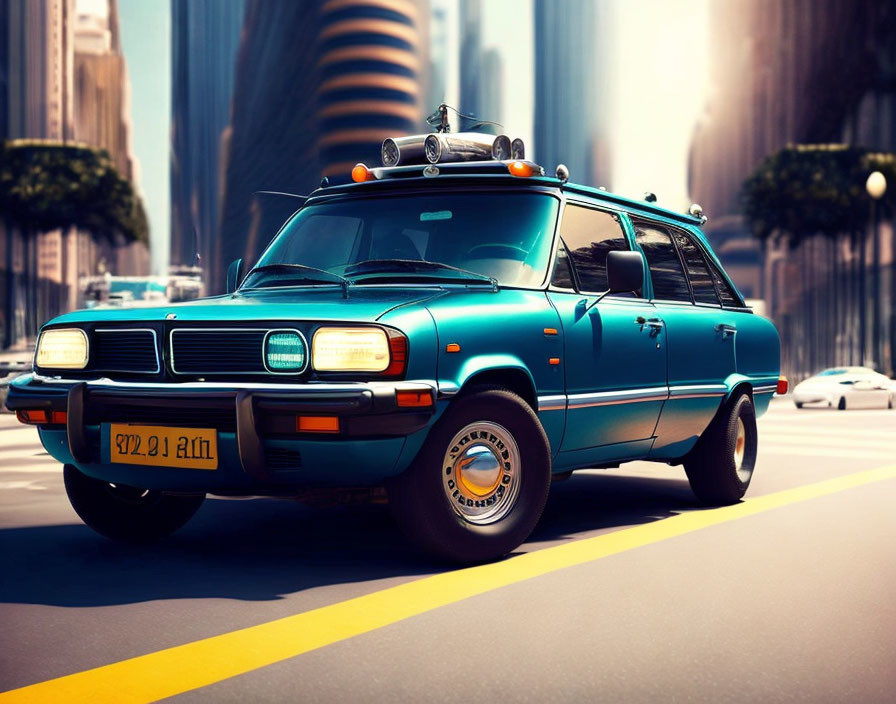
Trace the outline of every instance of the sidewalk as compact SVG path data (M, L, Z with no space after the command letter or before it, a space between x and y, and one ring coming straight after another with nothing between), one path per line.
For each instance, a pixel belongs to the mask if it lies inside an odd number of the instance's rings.
M25 342L19 342L9 348L4 350L0 350L0 367L4 367L11 364L21 363L25 364L27 368L30 368L34 351L34 343L33 339Z

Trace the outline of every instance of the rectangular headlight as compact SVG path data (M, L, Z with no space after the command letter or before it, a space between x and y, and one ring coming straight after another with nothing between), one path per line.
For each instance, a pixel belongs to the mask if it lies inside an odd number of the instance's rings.
M36 365L41 368L76 369L82 369L87 366L88 358L88 340L86 332L79 328L48 329L41 333L38 343L36 357Z
M317 329L312 340L312 365L316 371L348 371L381 372L387 369L390 363L390 348L387 335L383 330L376 328L355 328L334 327Z

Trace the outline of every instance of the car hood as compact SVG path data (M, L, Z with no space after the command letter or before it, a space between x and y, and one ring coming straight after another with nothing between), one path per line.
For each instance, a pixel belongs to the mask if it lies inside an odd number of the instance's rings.
M243 294L219 296L180 303L138 308L96 308L76 311L58 317L49 322L54 325L69 323L131 321L159 321L173 318L180 322L209 322L290 320L343 321L372 322L396 308L426 301L444 292L440 287L399 288L377 287L351 288L346 298L340 287L260 289Z

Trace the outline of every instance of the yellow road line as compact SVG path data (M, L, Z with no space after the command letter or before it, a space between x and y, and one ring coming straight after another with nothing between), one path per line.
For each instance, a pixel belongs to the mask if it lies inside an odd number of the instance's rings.
M868 484L896 478L895 464L754 498L733 506L685 513L662 520L525 554L500 562L439 574L321 608L17 689L0 694L0 704L19 702L108 702L117 704L151 702L200 688L406 619L505 586L719 524Z

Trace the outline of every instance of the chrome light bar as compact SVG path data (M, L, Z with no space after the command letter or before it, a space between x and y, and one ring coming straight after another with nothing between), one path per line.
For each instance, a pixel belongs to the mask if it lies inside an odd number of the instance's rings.
M388 167L401 165L491 160L506 161L512 159L525 159L525 149L522 140L518 139L511 140L507 135L493 135L471 132L464 133L437 133L385 139L382 146L381 155L383 165Z

